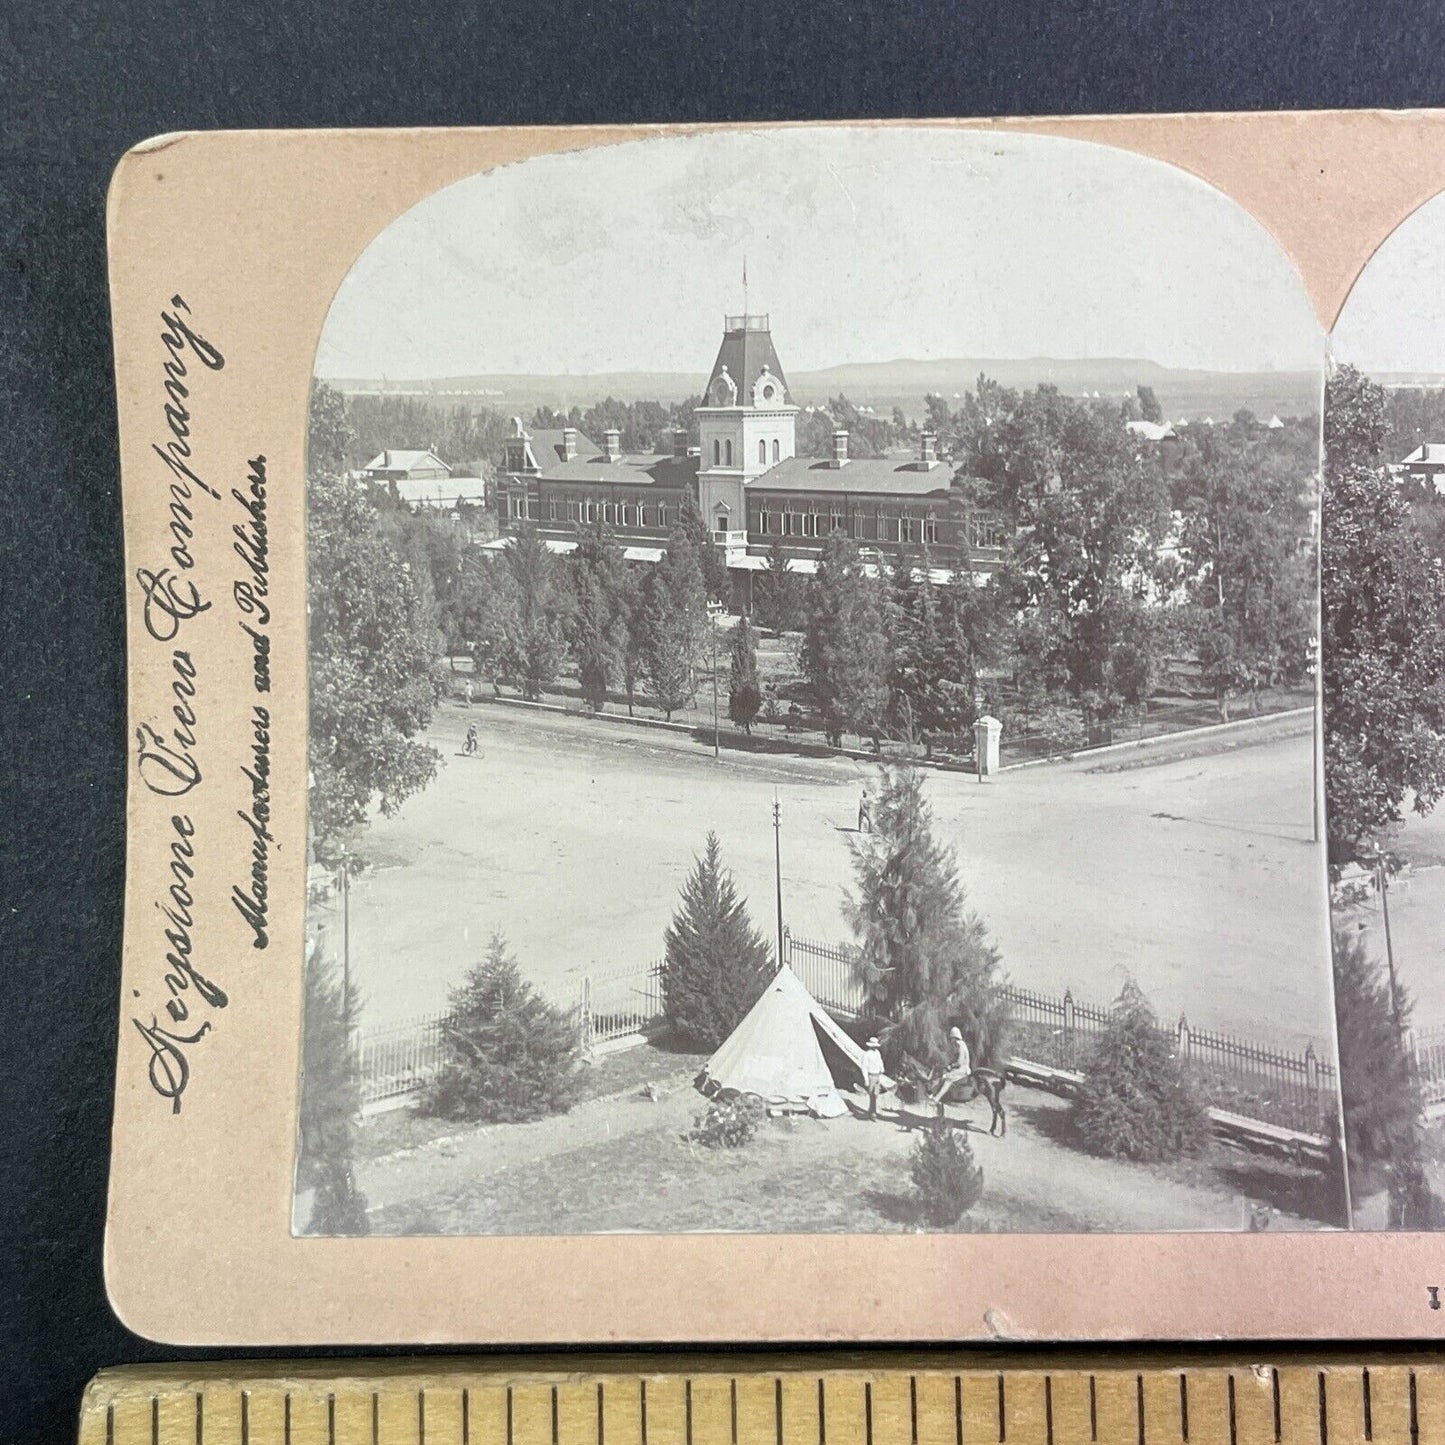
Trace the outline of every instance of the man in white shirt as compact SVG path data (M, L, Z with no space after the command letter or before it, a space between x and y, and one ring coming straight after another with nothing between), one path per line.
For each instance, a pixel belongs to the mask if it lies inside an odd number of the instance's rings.
M944 1098L955 1085L972 1077L971 1053L960 1028L954 1025L949 1032L951 1059L949 1065L931 1097L941 1114Z
M862 1061L866 1086L869 1097L869 1120L878 1119L878 1098L884 1087L884 1067L879 1040L876 1036L872 1036L865 1042Z

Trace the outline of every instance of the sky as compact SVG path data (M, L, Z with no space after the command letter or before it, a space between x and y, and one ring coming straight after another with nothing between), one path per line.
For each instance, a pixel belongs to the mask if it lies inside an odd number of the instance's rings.
M338 290L317 354L320 377L412 379L488 373L583 374L605 371L708 371L726 314L744 310L743 262L747 262L749 311L769 313L781 361L788 371L906 358L1141 357L1167 366L1223 370L1292 369L1319 365L1324 342L1298 276L1275 242L1246 212L1205 183L1171 166L1093 143L992 132L846 127L777 129L638 141L531 160L455 183L419 203L376 236Z
M1332 355L1370 374L1401 372L1445 375L1445 195L1437 196L1419 208L1387 237L1356 280L1338 320L1332 338Z

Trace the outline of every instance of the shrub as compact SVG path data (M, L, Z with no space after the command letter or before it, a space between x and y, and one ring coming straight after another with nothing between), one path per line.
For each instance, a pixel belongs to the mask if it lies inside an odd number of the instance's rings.
M704 1114L698 1116L687 1136L688 1140L712 1148L739 1148L751 1141L757 1130L762 1112L756 1103L751 1104L741 1099L712 1103Z
M444 1029L445 1060L418 1104L422 1112L448 1119L476 1122L524 1122L566 1110L574 1097L580 1050L576 1030L568 1013L544 1000L524 978L501 936L495 935L485 958L471 969L462 985L451 994L451 1016Z
M931 1129L922 1134L913 1147L910 1164L912 1179L921 1213L929 1224L942 1228L955 1224L980 1198L983 1185L983 1173L966 1138L950 1129Z
M351 1236L369 1233L366 1199L354 1181L353 1166L361 1100L350 1037L359 1007L354 989L344 1001L339 971L318 944L312 949L306 969L299 1124L298 1184L316 1190L307 1233L330 1236Z
M1174 1056L1143 993L1131 979L1120 994L1109 1022L1096 1042L1086 1068L1084 1082L1072 1109L1081 1140L1095 1153L1141 1161L1166 1161L1197 1152L1207 1140L1207 1118L1181 1062Z

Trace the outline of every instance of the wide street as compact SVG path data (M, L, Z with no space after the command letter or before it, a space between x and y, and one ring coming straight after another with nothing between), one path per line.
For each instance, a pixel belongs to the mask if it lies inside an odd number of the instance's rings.
M781 804L784 912L794 935L835 943L847 935L839 904L851 876L848 848L862 785L877 790L877 769L857 760L724 752L720 763L692 736L491 704L468 709L449 704L440 710L430 738L445 758L439 778L391 819L376 818L363 843L375 866L351 889L351 966L369 1029L437 1010L495 929L504 933L526 972L562 1003L574 1001L582 974L634 968L656 961L682 883L709 829L715 829L759 930L771 939L774 926L772 803ZM1170 1023L1183 1011L1192 1023L1298 1049L1310 1039L1324 1056L1333 1054L1323 861L1310 839L1310 737L1307 732L1170 762L1126 753L1007 771L981 784L970 775L929 771L927 789L940 833L955 847L969 900L988 925L1016 984L1105 1003L1131 972ZM464 728L473 719L480 727L480 756L460 756Z

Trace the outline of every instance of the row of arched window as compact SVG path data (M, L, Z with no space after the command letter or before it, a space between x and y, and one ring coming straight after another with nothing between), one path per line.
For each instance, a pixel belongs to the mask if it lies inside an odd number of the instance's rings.
M713 440L712 457L713 465L732 467L733 463L733 442L729 439L718 439ZM781 460L779 439L759 438L758 443L758 463L763 466L769 465L769 447L771 450L771 463L776 464Z

